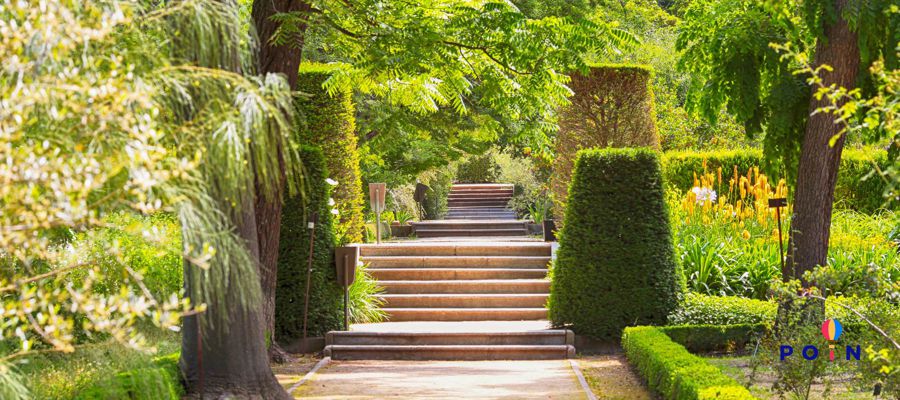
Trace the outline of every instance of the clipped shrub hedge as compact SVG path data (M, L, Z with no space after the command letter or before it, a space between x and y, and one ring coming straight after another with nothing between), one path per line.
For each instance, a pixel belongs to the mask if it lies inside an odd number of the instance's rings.
M729 352L739 351L745 348L748 343L766 333L768 329L768 324L755 324L715 325L682 325L659 327L658 329L665 333L675 342L683 346L692 353Z
M644 378L650 388L661 395L663 399L684 400L719 399L741 400L754 398L747 389L715 367L699 357L692 354L684 347L676 343L665 333L658 328L647 326L625 328L622 338L622 346L629 361Z
M333 220L328 201L332 187L324 181L328 175L323 152L317 148L305 146L299 150L305 168L304 193L285 199L281 223L281 235L278 264L275 315L275 339L284 345L302 337L304 302L309 246L308 216L313 211L318 212L318 222L315 227L315 236L313 252L313 271L311 277L308 328L308 336L323 336L327 331L341 328L343 319L342 308L342 290L336 282L334 263L334 252L335 238L333 230Z
M297 90L301 92L295 102L301 120L305 120L298 132L298 142L320 147L325 155L326 165L331 178L338 182L332 194L340 214L335 230L338 238L343 243L353 243L362 241L365 230L364 225L364 200L360 171L360 159L355 124L354 109L351 92L339 90L331 95L323 88L323 84L341 66L333 64L302 63L299 68Z
M659 140L656 127L653 94L650 86L653 74L649 67L633 65L609 64L592 66L587 74L572 74L569 86L574 92L569 105L561 109L559 115L559 131L556 138L551 189L556 219L561 220L564 216L567 192L577 152L582 149L597 147L644 147L659 148Z
M624 327L643 324L664 324L668 314L676 309L683 286L682 275L675 260L668 214L665 204L657 154L649 149L593 149L581 151L577 159L557 255L552 277L549 305L549 315L555 326L570 326L575 332L607 340L618 340Z
M669 317L669 323L675 325L723 325L746 324L758 324L774 321L777 311L777 303L770 301L766 301L734 296L711 296L691 292L686 294L683 301L679 306Z
M885 182L877 176L869 176L875 164L884 170L889 164L886 151L868 151L852 149L845 149L842 156L841 166L835 191L835 207L870 213L884 207L895 207L896 203L886 205L883 195L887 187ZM666 184L681 191L686 191L692 188L694 183L694 174L701 174L705 160L708 171L713 172L721 166L726 176L737 166L739 173L743 174L754 166L765 167L765 162L761 151L753 149L744 150L723 150L703 152L683 151L667 152L662 155L663 175ZM782 177L783 173L770 167L763 172L773 177Z

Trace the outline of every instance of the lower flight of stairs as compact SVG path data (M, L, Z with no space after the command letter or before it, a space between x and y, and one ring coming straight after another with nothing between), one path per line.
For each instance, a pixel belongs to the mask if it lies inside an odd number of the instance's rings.
M415 234L420 238L447 237L471 237L476 236L480 237L499 236L527 236L527 226L524 221L510 220L506 219L498 220L477 219L479 220L436 220L416 222L411 223Z
M551 249L549 244L538 242L496 242L486 243L446 242L412 242L361 246L361 259L368 264L368 272L384 289L384 309L390 322L413 321L483 321L486 326L492 321L538 321L547 319L546 301L549 294L549 281L546 275ZM518 332L330 332L327 338L327 353L335 359L424 359L447 360L534 359L568 358L574 351L571 332L564 330L530 330Z

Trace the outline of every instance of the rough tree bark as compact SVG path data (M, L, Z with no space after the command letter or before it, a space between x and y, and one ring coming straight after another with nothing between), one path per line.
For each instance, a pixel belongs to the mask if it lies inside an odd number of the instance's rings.
M825 264L829 242L834 194L844 142L843 136L831 146L830 140L841 132L842 126L835 123L835 117L828 113L813 113L827 104L827 99L817 100L813 97L810 104L810 116L806 128L799 162L797 186L794 197L794 209L789 240L789 251L783 274L784 279L801 279L804 272ZM840 16L836 22L825 26L825 40L819 40L815 52L814 66L826 64L833 67L833 72L825 72L822 77L826 86L833 84L850 89L855 87L860 65L860 57L856 33L851 30L846 21ZM849 0L833 0L837 16L842 14ZM811 283L803 281L805 287Z
M287 400L292 399L277 381L270 367L265 343L262 309L245 310L238 295L232 291L227 294L227 310L207 309L206 313L185 318L183 324L181 363L189 398L208 399L238 398L245 399ZM237 234L246 241L247 248L254 260L258 259L259 248L256 242L256 221L252 203L248 199L237 225ZM228 326L201 330L200 320L221 313L228 313ZM190 274L185 274L186 284L190 288Z
M255 204L256 220L256 233L260 254L259 272L262 289L263 310L265 333L271 344L269 350L272 361L283 362L289 357L280 347L274 337L275 291L277 284L277 266L282 208L282 195L284 184L283 154L280 149L273 157L278 157L282 172L280 183L276 195L269 197L257 196ZM302 58L303 35L307 25L301 26L297 35L289 41L290 45L280 46L273 45L270 40L280 25L270 18L277 13L299 12L304 13L310 11L310 6L307 2L292 0L254 0L252 7L252 15L256 31L261 42L258 57L258 72L262 74L271 73L284 74L291 88L295 88L298 76L298 68Z

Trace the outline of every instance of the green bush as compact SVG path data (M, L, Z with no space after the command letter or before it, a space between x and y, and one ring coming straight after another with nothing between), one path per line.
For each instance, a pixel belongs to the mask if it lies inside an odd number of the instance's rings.
M664 324L668 314L676 308L683 286L682 275L675 260L669 224L656 152L646 149L596 149L581 151L577 159L557 258L554 268L549 304L550 317L555 326L569 326L577 332L603 339L618 340L624 327L639 324Z
M559 115L559 131L555 140L555 155L551 180L551 188L555 219L562 220L565 211L567 191L572 177L577 152L582 149L597 147L646 147L659 148L654 106L653 92L650 87L653 77L653 71L647 66L611 64L592 66L588 74L573 74L569 86L574 92L569 105L561 109Z
M692 353L729 352L740 351L755 338L760 337L768 330L768 324L737 324L735 325L681 325L660 327L659 330L665 333L675 342L683 346Z
M460 162L457 167L456 180L461 183L491 183L498 182L500 174L500 168L497 162L494 160L492 151L479 155L472 155Z
M744 150L723 150L703 152L680 151L663 153L662 162L663 177L666 184L683 192L691 189L694 185L695 174L700 175L704 170L704 161L706 165L706 170L715 173L721 166L724 176L730 176L735 166L741 175L753 167L763 167L764 172L773 178L782 177L781 168L767 166L760 150L752 149ZM876 163L882 170L889 165L886 152L881 150L872 151L848 149L843 152L840 170L835 190L835 207L870 213L886 206L884 194L887 187L885 182L876 175L870 176ZM893 208L894 204L888 204L887 208Z
M362 241L364 233L364 201L360 171L360 158L357 146L358 141L355 131L355 120L351 92L340 91L330 94L322 86L340 66L309 63L304 63L299 67L297 89L301 94L295 102L299 115L305 120L298 132L298 142L322 148L325 158L325 162L331 178L338 182L332 194L339 212L339 220L334 228L340 243L356 243Z
M774 320L777 310L777 304L773 302L733 296L711 296L694 293L687 293L676 311L669 316L669 323L675 325L722 325L767 323Z
M323 152L315 147L303 146L299 152L305 168L304 193L285 199L281 225L281 235L277 276L275 323L275 338L283 344L302 337L304 302L309 251L309 232L307 225L309 213L318 212L318 222L315 227L315 237L313 253L313 271L311 277L308 324L308 336L322 336L328 331L341 328L343 319L342 308L342 291L336 281L334 262L334 252L335 240L331 208L328 203L332 187L325 182L328 175Z
M420 176L420 181L430 188L426 193L425 200L423 205L424 211L424 219L432 220L441 219L446 215L448 208L447 201L452 185L454 177L450 169L445 168L428 171Z
M622 336L622 346L629 361L645 379L650 388L660 394L662 398L678 400L698 399L730 399L734 400L754 398L747 389L698 356L692 355L682 346L674 342L664 332L654 327L641 326L626 328Z

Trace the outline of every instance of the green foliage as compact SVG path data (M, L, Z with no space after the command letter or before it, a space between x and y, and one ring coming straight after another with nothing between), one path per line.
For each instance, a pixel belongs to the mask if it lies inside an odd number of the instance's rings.
M513 196L508 205L521 217L529 215L532 208L544 206L548 201L547 197L546 184L548 180L549 168L542 168L543 164L537 164L531 156L530 149L522 152L525 154L516 154L513 149L501 150L493 150L494 158L499 166L499 182L513 184L514 188Z
M299 149L306 175L304 181L305 186L303 194L285 197L281 223L275 311L275 339L286 343L302 337L307 272L310 247L308 223L310 213L318 213L318 221L315 226L312 270L310 288L308 323L308 336L323 336L326 332L342 328L342 292L337 282L334 260L335 235L333 219L329 203L332 187L326 181L328 174L324 153L318 148L306 146Z
M500 167L495 161L492 153L488 152L480 155L472 155L461 161L457 164L456 181L462 183L493 183L498 182L500 173Z
M689 351L693 353L725 352L732 353L741 351L756 338L768 331L768 324L756 324L712 325L680 325L660 327L658 329L666 334L675 342L683 346Z
M100 383L79 393L73 399L78 400L117 400L121 399L138 400L177 400L181 398L183 391L177 377L173 377L166 368L145 368L117 373L113 378Z
M305 121L298 133L298 142L320 147L324 155L329 177L338 182L332 193L339 215L339 220L335 226L336 235L341 243L356 243L362 241L364 230L364 220L363 209L364 201L360 171L360 160L355 129L354 107L352 103L352 92L348 89L336 89L326 90L323 86L329 79L343 70L342 66L305 63L300 66L296 90L302 92L295 102L299 114Z
M378 284L376 280L367 273L367 264L357 266L354 283L349 287L349 297L350 301L349 310L349 318L351 323L374 323L381 322L385 319L387 315L381 308L384 304L384 300L379 296L384 291Z
M550 318L555 326L570 326L574 331L604 339L618 339L623 327L636 324L665 323L667 315L676 308L683 285L674 255L667 211L664 200L657 153L647 149L596 149L580 151L570 189L565 223L560 238L560 246L553 272L549 305Z
M732 296L710 296L693 293L687 293L678 308L669 317L669 323L675 325L724 325L769 323L774 321L778 306L773 302Z
M650 388L666 399L734 399L753 399L749 391L733 379L724 374L716 367L709 364L701 358L691 354L682 346L674 342L661 330L651 326L626 327L622 336L622 346L629 361L645 379Z
M551 185L556 217L561 220L565 210L567 191L571 178L577 152L582 149L596 147L645 147L659 148L653 104L653 95L649 85L653 72L645 66L621 65L593 65L588 74L573 74L570 86L574 93L570 100L571 104L560 110L560 128L555 141L555 155Z
M421 182L430 188L426 193L424 204L424 218L429 220L442 219L448 210L447 201L452 185L454 178L451 168L444 168L428 171L420 176Z

